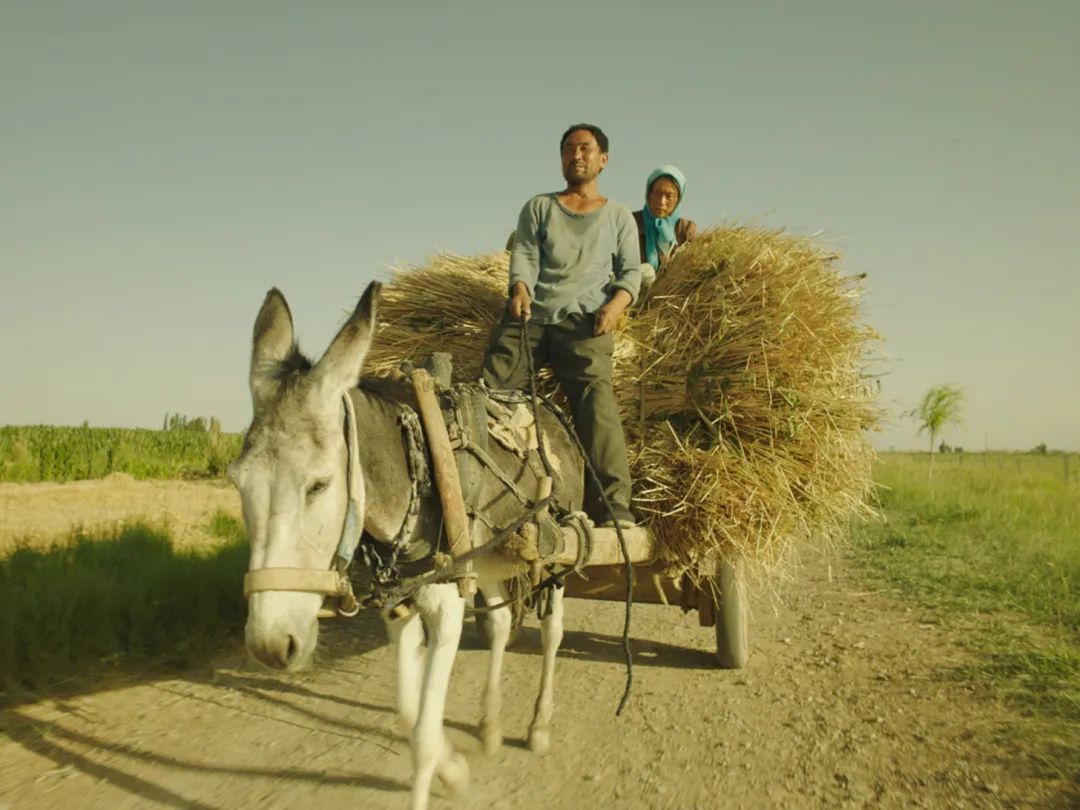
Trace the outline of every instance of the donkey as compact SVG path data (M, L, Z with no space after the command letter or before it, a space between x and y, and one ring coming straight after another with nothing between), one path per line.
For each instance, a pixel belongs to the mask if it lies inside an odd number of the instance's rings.
M372 283L320 359L313 363L299 352L287 300L276 288L269 291L255 320L249 380L254 414L239 457L229 467L229 477L240 492L251 551L248 577L262 577L263 586L249 589L245 642L250 655L268 667L295 672L310 664L318 635L318 614L328 588L307 582L329 576L340 538L355 524L377 540L392 539L407 519L411 480L397 416L408 392L393 393L393 386L360 384L364 360L375 333L379 284ZM382 612L397 662L397 705L400 722L410 735L413 760L412 808L427 808L432 779L436 774L451 792L461 792L469 782L468 763L445 738L443 726L445 701L452 665L458 648L466 608L456 583L424 584L414 595L407 611L386 606ZM531 749L541 754L549 748L555 659L563 634L562 590L555 587L542 625L543 665L540 689L528 738ZM502 743L500 673L511 626L511 611L505 607L487 615L491 657L482 699L480 734L485 751L493 754ZM538 413L547 451L556 468L554 491L561 504L579 510L583 493L583 463L569 436L552 413ZM522 514L524 506L493 476L485 476L480 499L487 521L474 520L473 543L479 547L491 537L490 525L503 526ZM506 582L526 569L498 552L474 558L477 585L488 606L504 604L510 597ZM436 494L425 499L408 543L437 545L441 508ZM491 457L528 492L536 492L539 476L513 454L492 445ZM351 413L353 442L347 426Z

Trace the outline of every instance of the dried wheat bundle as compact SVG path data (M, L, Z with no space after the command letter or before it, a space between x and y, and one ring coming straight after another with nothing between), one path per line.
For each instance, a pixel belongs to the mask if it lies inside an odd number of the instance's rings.
M507 299L508 273L508 255L501 252L474 257L439 254L431 258L427 265L413 269L395 269L380 295L378 332L365 363L365 370L370 373L388 373L397 369L402 361L408 359L421 360L436 350L454 354L454 381L474 381L479 378L481 363L491 329L499 320Z
M842 276L835 267L837 257L807 238L747 226L715 227L680 249L620 328L616 338L615 387L623 417L635 480L635 505L661 540L669 571L705 577L720 556L738 556L769 568L779 563L793 543L836 538L854 514L863 510L870 485L871 450L865 435L879 420L866 367L876 335L860 321L860 280ZM507 292L507 256L498 252L473 258L439 254L421 268L395 271L381 298L379 332L366 365L373 372L390 372L406 358L419 359L436 350L454 353L455 380L476 380L490 331L501 315Z
M876 334L862 323L859 310L860 279L842 276L835 267L838 257L807 238L740 225L710 229L678 252L659 277L620 338L633 346L620 366L616 386L630 447L638 506L661 537L665 556L674 570L706 571L717 556L738 555L769 566L778 563L793 542L836 538L863 504L871 486L870 469L873 453L865 435L880 419L867 369Z

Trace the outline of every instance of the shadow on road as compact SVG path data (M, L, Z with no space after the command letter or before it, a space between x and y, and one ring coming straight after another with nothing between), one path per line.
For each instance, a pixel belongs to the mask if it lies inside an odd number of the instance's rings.
M330 784L362 786L385 792L407 791L409 787L403 783L362 772L333 774L320 770L275 767L261 768L223 765L164 756L129 745L70 730L59 724L23 715L16 711L9 714L17 721L6 729L9 738L29 751L55 762L58 767L71 768L148 800L167 806L205 810L214 810L212 806L183 796L101 760L111 760L118 756L142 763L201 773L308 782L321 785ZM81 753L66 744L90 748L95 754Z
M633 665L682 669L717 669L717 662L713 654L702 650L690 649L653 640L630 638ZM584 631L565 631L558 658L623 664L625 660L621 637ZM516 641L509 649L509 653L542 656L542 649L540 630L534 627L522 627ZM461 648L465 650L484 650L485 646L476 632L467 632L463 633Z

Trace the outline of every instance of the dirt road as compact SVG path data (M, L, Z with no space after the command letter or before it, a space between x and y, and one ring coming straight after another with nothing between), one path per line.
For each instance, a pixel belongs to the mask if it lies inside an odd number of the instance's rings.
M624 679L619 643L620 605L568 600L567 633L558 668L556 720L550 754L537 758L523 744L539 677L539 634L532 620L506 662L505 747L494 757L484 757L475 735L485 656L471 624L455 669L448 706L449 736L470 758L474 782L467 796L447 800L439 790L435 808L724 808L821 807L952 808L1070 806L1062 784L1035 778L1014 745L997 737L1012 715L946 675L965 659L955 637L867 586L841 559L804 563L779 608L758 602L752 624L754 650L747 669L727 672L714 668L712 635L676 608L636 606L633 631L636 656L634 696L623 718L613 717ZM239 648L202 673L125 684L69 699L49 699L3 711L0 741L0 809L51 808L398 808L406 806L410 756L393 718L393 663L378 619L363 616L326 625L319 666L300 677L279 678L247 662Z

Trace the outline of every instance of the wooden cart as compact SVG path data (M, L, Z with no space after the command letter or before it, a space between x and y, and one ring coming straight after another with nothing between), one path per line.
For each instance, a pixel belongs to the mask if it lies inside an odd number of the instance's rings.
M717 660L721 668L736 669L744 666L749 654L746 589L740 566L729 562L722 562L704 589L694 585L686 574L678 581L663 577L656 561L655 540L645 527L637 527L623 532L634 568L634 602L669 605L696 612L701 626L714 628ZM588 579L571 575L566 579L566 596L574 598L623 602L626 597L626 574L616 530L608 528L593 528L593 548L584 567ZM571 565L579 558L579 535L574 529L563 528L563 547L554 558L555 563ZM523 533L525 542L514 549L515 555L527 560L538 559L535 542L535 526L527 526ZM510 643L515 639L528 609L524 602L516 601ZM489 640L484 613L476 615L478 629L486 644ZM515 582L511 584L512 597L517 597L521 586ZM476 594L477 605L484 605L482 595Z
M628 554L635 571L634 601L667 604L697 611L701 626L715 628L718 663L725 668L742 668L748 656L746 598L743 579L737 566L724 562L705 580L710 587L699 589L685 575L680 583L662 577L656 563L658 550L655 538L645 527L622 530ZM542 543L536 523L528 523L500 551L537 569L541 563L575 567L583 557L588 580L570 575L566 583L568 597L622 601L626 598L624 557L616 529L590 527L588 547L582 550L583 537L577 528L562 525L553 544L549 535ZM449 550L454 558L469 551L468 520L453 450L435 393L437 386L450 386L452 359L447 353L433 353L424 366L410 371L421 418L428 441L436 483L441 499L447 536L454 539ZM527 608L523 599L514 598L511 641L517 636ZM484 606L482 595L474 591L473 580L465 580L462 595L473 596L479 608ZM489 642L484 611L476 614L478 628L485 642ZM552 479L544 477L538 497L545 498L551 491ZM512 598L520 595L518 582L511 582ZM546 511L537 515L538 522L546 519Z

